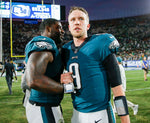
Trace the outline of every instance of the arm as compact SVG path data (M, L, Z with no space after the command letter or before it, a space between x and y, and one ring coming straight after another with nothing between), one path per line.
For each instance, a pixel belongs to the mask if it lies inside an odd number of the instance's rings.
M147 70L149 67L149 65L147 61L145 66Z
M118 112L117 110L118 116L120 116L121 120L122 123L130 123L130 120L128 112L128 108L126 100L125 94L122 87L122 83L120 73L119 67L117 62L116 57L114 54L109 54L111 55L107 56L103 62L103 65L106 70L108 81L109 82L113 92L114 96L115 97L114 102L118 102L117 101L120 103L116 103L116 108L118 107L122 109L123 107L123 112L122 110ZM121 105L122 107L119 106Z
M15 75L16 80L17 80L16 71L15 73L15 69L14 66L12 70Z
M55 94L58 93L56 94L63 93L67 93L67 87L60 83L44 75L44 74L46 71L47 66L49 62L53 62L53 54L50 52L33 52L30 56L27 64L26 75L26 80L28 84L29 87L42 92ZM70 78L68 81L71 81L71 75Z
M5 67L2 71L1 76L1 78L4 73L5 71Z
M53 62L53 54L50 52L33 52L30 56L28 60L26 72L26 77L27 75L26 79L29 87L42 92L49 93L63 93L63 85L44 75L44 74L46 71L47 66L49 62Z
M28 89L29 91L30 89L28 85L27 86L26 77L26 73L25 71L23 75L22 73L21 82L21 88L24 90Z
M118 85L120 86L113 87L112 90L114 97L125 96L125 94L123 90L122 85ZM122 123L130 123L130 120L129 115L124 115L126 116L120 116L121 122Z

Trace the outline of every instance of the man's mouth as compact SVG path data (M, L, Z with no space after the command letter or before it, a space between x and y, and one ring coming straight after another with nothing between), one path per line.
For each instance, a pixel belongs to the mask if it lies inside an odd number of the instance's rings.
M74 30L78 31L82 30L78 27L77 26Z

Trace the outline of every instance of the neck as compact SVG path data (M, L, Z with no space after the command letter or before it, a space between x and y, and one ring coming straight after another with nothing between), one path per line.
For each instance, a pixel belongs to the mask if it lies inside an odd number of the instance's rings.
M84 38L73 38L74 42L74 44L77 48L79 46L85 41L86 37Z

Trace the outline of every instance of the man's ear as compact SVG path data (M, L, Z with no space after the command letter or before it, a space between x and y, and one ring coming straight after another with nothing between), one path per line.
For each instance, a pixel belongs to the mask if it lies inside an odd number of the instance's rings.
M90 28L90 24L87 25L87 30L91 29Z
M51 27L47 26L46 27L46 31L49 33L51 33Z
M68 28L70 32L70 25L68 25Z

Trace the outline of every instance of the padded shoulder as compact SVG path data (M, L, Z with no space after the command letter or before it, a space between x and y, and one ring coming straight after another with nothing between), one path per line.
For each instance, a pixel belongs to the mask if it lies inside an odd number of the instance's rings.
M31 52L38 51L36 52L43 51L49 51L56 52L54 51L58 48L57 47L55 43L53 40L47 37L41 36L37 36L39 37L34 37L26 46L25 50L26 58L28 58L31 53Z

